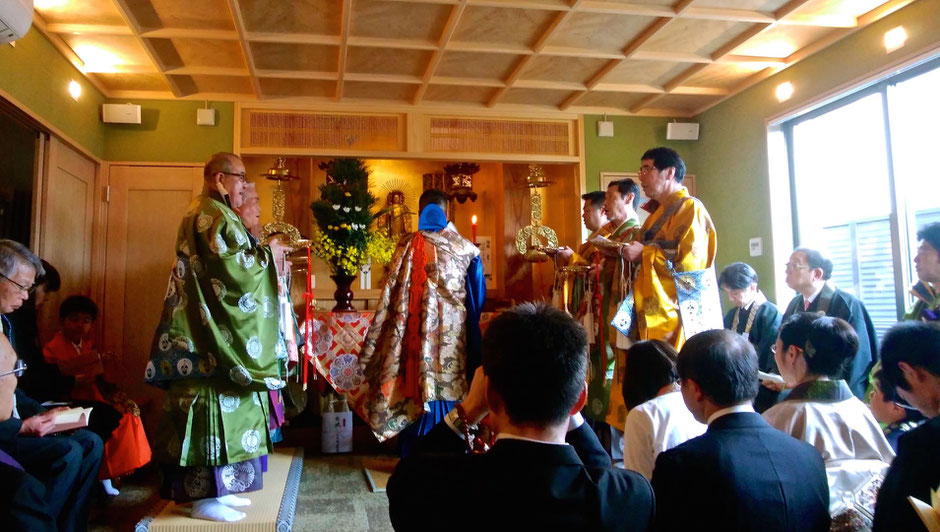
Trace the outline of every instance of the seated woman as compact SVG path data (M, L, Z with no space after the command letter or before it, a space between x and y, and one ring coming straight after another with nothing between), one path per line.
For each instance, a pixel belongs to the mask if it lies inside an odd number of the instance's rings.
M894 454L880 427L865 404L855 397L845 380L832 380L855 355L859 344L858 337L850 325L842 319L809 313L798 313L785 320L781 326L774 350L777 366L791 391L785 399L766 411L763 416L772 426L814 446L821 454L826 465L830 489L830 513L833 517L833 528L847 527L852 530L869 526L874 507L874 497Z
M891 447L897 452L899 438L904 434L923 424L927 419L921 412L907 404L898 395L895 388L885 380L879 364L874 367L872 387L869 400L872 413L876 420L885 426L883 431Z
M671 346L659 340L640 341L630 347L627 352L622 390L625 403L629 411L625 422L623 458L624 468L643 474L647 479L651 478L656 458L659 454L705 432L707 426L696 421L686 406L681 393L676 365L677 353Z
M83 296L71 296L62 303L59 312L62 329L43 347L43 355L46 362L57 366L64 375L74 376L75 386L66 392L69 399L80 405L93 407L88 429L99 435L105 443L103 459L99 474L104 490L111 496L120 494L112 485L112 479L132 472L150 461L151 453L139 415L139 409L134 402L104 379L104 367L102 358L89 338L92 325L97 317L97 307L93 301Z

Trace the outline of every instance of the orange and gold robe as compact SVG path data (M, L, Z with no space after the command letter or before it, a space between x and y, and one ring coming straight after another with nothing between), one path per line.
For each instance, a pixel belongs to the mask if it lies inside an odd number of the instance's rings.
M703 323L683 323L676 281L692 283L695 273L708 270L712 279L714 262L717 250L717 234L710 216L701 201L690 196L686 188L682 187L659 204L652 202L643 207L655 208L643 225L640 237L644 246L634 284L634 294L638 340L660 339L680 350L690 333L703 329ZM712 322L712 315L717 311L717 323L704 323L704 328L722 328L720 305L716 286L711 286L712 290L698 302L690 302L685 310L708 311L703 320ZM686 272L690 274L687 280L681 275Z

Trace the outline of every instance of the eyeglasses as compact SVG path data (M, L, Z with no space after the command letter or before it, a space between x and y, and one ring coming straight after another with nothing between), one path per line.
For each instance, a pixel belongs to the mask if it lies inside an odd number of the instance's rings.
M788 263L790 262L784 264L786 272L787 271L803 269L809 269L808 265Z
M242 172L242 173L220 172L226 175L235 176L240 182L245 183L247 182L247 177L246 173Z
M24 374L27 368L27 364L21 359L17 359L13 370L4 373L0 373L0 378L8 375L14 375L19 378Z
M35 291L36 287L35 285L30 286L26 287L22 285L5 275L0 272L0 277L2 277L15 286L19 290L31 295Z
M640 175L644 175L648 174L652 172L657 169L653 166L642 166L638 169L637 173Z
M776 344L772 345L771 344L770 350L772 354L776 354L777 350L777 348Z

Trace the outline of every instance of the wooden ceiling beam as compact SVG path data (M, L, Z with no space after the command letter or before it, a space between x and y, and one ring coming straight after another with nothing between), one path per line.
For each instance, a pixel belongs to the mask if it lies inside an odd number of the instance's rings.
M304 34L290 33L260 32L245 32L245 39L250 42L263 42L289 44L308 44L317 45L340 46L342 42L341 37L337 35Z
M166 73L166 65L165 65L149 39L142 36L142 29L140 25L128 4L128 0L111 0L114 6L132 31L133 35L138 42L144 49L156 69L167 84L174 96L178 98L185 96L176 81Z
M431 51L437 48L436 44L429 41L413 39L399 39L349 36L347 42L348 46L370 48L378 48L410 50L420 50Z
M487 103L488 107L492 108L513 86L530 61L540 53L555 33L577 9L584 0L571 0L568 6L569 10L557 13L550 23L541 34L532 48L533 54L524 56L518 60L512 71L505 81L505 86L496 91Z
M270 69L257 69L254 74L259 78L270 78L289 79L312 80L335 81L339 78L337 72L307 71L274 70Z
M423 99L429 85L430 80L434 75L445 51L458 26L459 21L467 6L467 0L461 0L459 3L454 5L444 26L437 48L433 53L426 67L422 80L422 84L417 90L413 100L414 105L419 104Z
M343 0L341 14L340 43L338 55L338 74L335 98L339 101L343 100L344 82L346 72L348 56L348 40L351 32L352 10L352 0Z
M208 66L184 66L182 67L170 68L165 71L170 75L201 75L222 76L251 77L250 71L243 68L215 67Z
M348 81L364 82L383 83L406 84L412 84L417 85L422 83L422 78L416 76L388 74L364 73L347 72L344 78Z
M257 71L250 45L246 37L246 28L243 15L240 7L239 0L228 0L228 5L236 30L237 37L248 72L253 92L256 98L260 100L264 97L259 77L257 75Z
M458 52L491 53L517 55L530 55L534 52L529 47L523 46L512 46L504 44L463 41L451 41L448 45L447 51Z
M63 23L46 23L45 30L53 33L66 34L91 34L115 36L133 36L133 33L129 26L121 25L85 24ZM34 12L34 15L38 16L38 12Z
M162 28L154 29L142 28L142 36L146 38L164 38L173 39L177 38L196 39L223 40L239 40L240 36L237 31L225 30L198 29Z
M505 82L495 79L475 78L440 76L435 76L431 78L430 84L435 85L466 86L500 88L505 86Z

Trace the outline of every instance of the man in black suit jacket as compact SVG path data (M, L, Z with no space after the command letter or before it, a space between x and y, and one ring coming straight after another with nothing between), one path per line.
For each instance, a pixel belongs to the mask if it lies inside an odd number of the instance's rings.
M587 337L584 330L570 315L546 305L526 303L499 314L490 324L483 339L483 365L474 376L469 393L461 405L466 415L460 416L455 409L427 435L418 440L414 453L400 462L388 483L389 513L396 530L524 528L538 530L648 530L654 515L653 492L648 482L638 473L615 469L597 439L578 413L586 400ZM466 454L467 445L462 438L464 423L477 424L488 412L490 424L498 435L492 450L484 454Z
M880 490L876 504L873 531L914 531L925 529L906 497L912 496L930 504L930 490L936 490L940 484L940 415L940 330L935 323L921 322L902 322L889 329L882 342L882 371L885 379L894 385L902 398L930 419L919 427L899 437L897 456L893 461Z
M662 530L690 530L702 528L742 531L826 531L830 527L828 483L822 458L813 447L771 427L753 409L751 403L757 392L757 359L753 346L739 335L727 330L714 330L701 333L689 339L678 356L678 369L685 403L696 419L709 425L705 433L657 456L652 481L657 500L656 528Z

